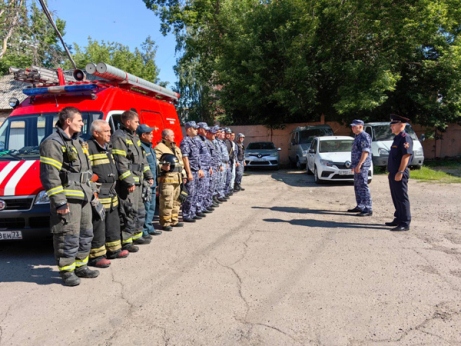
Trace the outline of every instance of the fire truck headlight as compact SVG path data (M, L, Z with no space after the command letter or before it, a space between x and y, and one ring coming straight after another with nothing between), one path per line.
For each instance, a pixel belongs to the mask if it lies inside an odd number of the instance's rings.
M41 192L37 194L37 196L35 200L35 204L45 204L50 203L50 201L45 191L41 191Z

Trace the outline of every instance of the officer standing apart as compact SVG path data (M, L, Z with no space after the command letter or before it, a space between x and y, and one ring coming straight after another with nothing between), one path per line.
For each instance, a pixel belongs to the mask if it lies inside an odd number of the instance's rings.
M236 144L237 146L237 150L236 155L237 153L236 173L234 189L234 192L243 191L246 189L242 188L241 183L243 177L245 162L244 157L245 159L244 154L245 150L243 142L244 142L245 136L242 132L237 135L237 140Z
M225 137L224 142L226 146L228 152L229 158L228 165L229 163L228 169L226 173L225 187L224 192L227 197L231 196L233 193L232 177L234 173L235 167L235 161L236 161L234 148L234 144L231 138L232 134L232 130L230 128L226 128L225 131Z
M351 155L351 167L354 174L354 188L356 200L356 207L347 211L349 212L358 212L357 216L372 216L372 201L370 191L368 184L368 174L372 164L371 151L371 137L363 130L364 122L361 120L354 120L351 124L352 130L355 135L355 138L352 146Z
M92 136L88 143L89 156L93 171L97 188L97 195L105 210L105 217L103 221L97 212L93 212L93 221L94 237L91 246L89 265L104 268L109 267L111 263L108 259L124 258L128 256L130 252L121 249L120 220L118 210L119 203L115 188L118 174L110 145L111 131L109 124L104 120L99 119L92 122L90 129Z
M408 164L412 161L413 151L413 140L405 131L405 126L409 119L399 115L391 114L391 122L390 126L392 132L395 136L390 150L388 162L388 176L390 189L393 202L395 208L394 219L392 222L386 222L386 226L396 226L390 231L409 231L411 219L410 204L408 193L408 187L409 173Z
M164 231L172 231L172 227L182 227L183 223L178 222L181 204L178 199L180 194L181 184L186 182L186 174L183 167L183 163L181 151L176 145L174 132L170 129L164 129L162 132L162 140L155 148L156 157L161 173L158 178L159 186L159 221ZM175 163L175 167L170 164L162 164L162 158L167 155L172 155Z
M198 190L200 182L200 179L204 178L204 174L201 168L200 157L200 148L195 138L197 135L197 131L198 127L194 120L185 123L186 133L187 136L183 138L180 147L183 158L184 166L187 176L187 180L186 187L189 194L186 200L183 204L183 220L186 222L191 222L192 220L201 219L206 215L197 211Z
M121 118L121 128L115 131L111 140L113 148L112 150L118 171L118 175L117 190L121 205L120 210L124 224L122 231L122 240L123 248L131 252L137 252L139 248L132 244L150 244L152 236L143 237L143 233L145 214L144 205L142 199L142 191L141 187L144 177L151 186L153 183L153 177L142 150L139 138L135 132L139 124L139 118L137 113L132 110L129 110L122 113Z
M148 165L153 176L153 184L149 186L148 184L143 184L143 190L147 189L151 190L143 192L143 197L146 213L143 232L143 237L148 237L148 235L159 235L163 232L154 229L153 224L152 225L156 206L157 166L156 154L152 146L153 133L153 129L144 124L138 126L136 131L141 141L141 146L145 154Z
M66 107L59 112L55 132L46 138L40 145L40 176L41 182L50 200L50 223L53 236L54 253L59 269L59 273L65 286L75 286L80 284L80 277L87 278L94 278L99 275L99 271L89 269L87 265L93 236L91 201L95 190L91 184L92 173L86 145L78 136L84 124L79 110L73 107Z

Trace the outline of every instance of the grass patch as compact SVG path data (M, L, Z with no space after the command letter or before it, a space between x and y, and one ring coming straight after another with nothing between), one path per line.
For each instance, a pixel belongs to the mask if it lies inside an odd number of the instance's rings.
M411 179L415 179L428 182L447 183L461 183L461 178L451 174L445 172L437 167L428 167L424 166L419 170L411 170L410 175ZM456 167L455 165L451 167Z

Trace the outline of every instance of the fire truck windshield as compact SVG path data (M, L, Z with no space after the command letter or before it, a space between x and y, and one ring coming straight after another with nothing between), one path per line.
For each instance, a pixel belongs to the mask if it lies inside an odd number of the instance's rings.
M52 133L57 120L57 113L46 113L44 114L36 114L20 116L11 116L6 119L0 127L0 160L8 160L35 159L39 159L39 147L41 142ZM85 140L89 139L90 135L89 130L92 121L102 117L102 113L98 112L82 112L84 126L80 135Z

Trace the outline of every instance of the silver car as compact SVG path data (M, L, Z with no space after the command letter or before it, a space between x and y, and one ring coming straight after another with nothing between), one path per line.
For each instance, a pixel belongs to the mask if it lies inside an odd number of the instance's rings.
M246 167L270 167L275 169L279 169L279 152L282 148L276 148L273 142L251 142L245 149L245 159Z

